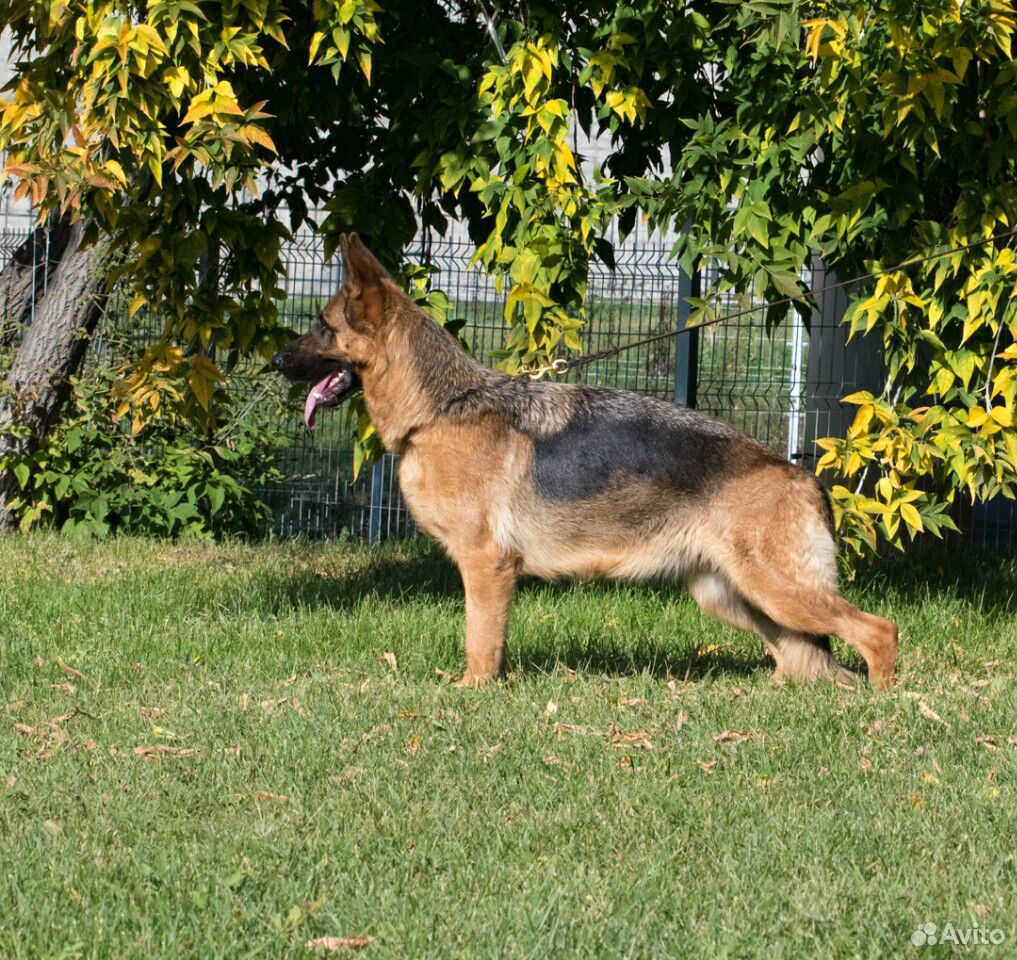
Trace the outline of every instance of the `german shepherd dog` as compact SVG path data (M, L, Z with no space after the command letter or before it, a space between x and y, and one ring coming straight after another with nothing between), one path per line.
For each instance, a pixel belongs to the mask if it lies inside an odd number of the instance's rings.
M461 683L476 686L504 674L507 622L518 576L639 579L681 577L702 609L723 622L758 634L776 663L776 676L800 681L823 677L847 683L855 677L833 658L828 636L837 635L864 657L871 684L882 689L892 684L897 650L897 625L855 608L838 594L831 506L816 478L732 427L699 412L622 390L517 378L484 367L400 290L355 233L341 238L345 284L323 309L313 329L276 354L271 363L285 377L312 384L304 412L310 427L318 407L334 407L359 389L385 448L401 455L399 479L404 498L419 526L441 543L458 567L466 590L466 667Z

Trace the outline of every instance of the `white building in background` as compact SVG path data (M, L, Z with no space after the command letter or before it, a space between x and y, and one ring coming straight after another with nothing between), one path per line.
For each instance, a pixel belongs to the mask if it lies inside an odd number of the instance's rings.
M14 203L13 194L15 184L7 179L0 187L0 231L26 232L32 227L33 218L30 205L25 199ZM0 35L0 86L5 86L12 74L11 64L12 54L12 46L9 32L5 29ZM6 161L6 154L0 153L0 168Z

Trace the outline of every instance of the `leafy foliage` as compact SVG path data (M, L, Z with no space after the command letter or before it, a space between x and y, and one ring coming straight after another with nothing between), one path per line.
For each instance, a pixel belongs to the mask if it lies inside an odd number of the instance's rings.
M117 420L111 397L112 371L96 371L76 382L72 410L35 454L10 457L0 468L13 470L23 493L10 504L23 530L48 525L66 531L81 530L100 537L121 531L165 537L205 539L256 532L267 515L267 508L251 491L283 476L275 464L281 441L263 426L244 418L211 436L192 419L163 413L150 420L140 436L132 436Z
M1015 20L1012 0L886 0L866 5L837 0L720 0L504 4L489 22L485 7L365 0L256 0L212 6L177 0L146 4L101 0L86 7L51 0L0 0L0 12L23 52L0 121L0 145L10 151L9 169L40 208L72 207L127 254L119 275L132 289L134 310L159 302L168 315L164 341L124 373L117 386L119 412L138 424L187 403L209 425L226 396L221 379L247 353L269 354L286 335L276 322L282 275L279 246L300 225L320 230L330 250L342 230L356 229L424 302L448 313L430 278L400 261L419 224L440 232L461 221L476 245L476 260L506 292L506 337L500 360L507 370L536 367L579 345L589 260L613 261L612 236L628 232L638 217L681 233L673 253L688 267L707 258L720 272L711 294L695 302L693 322L709 315L718 296L779 298L803 294L800 276L817 250L841 278L903 263L1017 228L1017 75L1011 49ZM955 498L1012 495L1017 453L1013 422L1017 388L1015 264L1008 241L894 272L855 294L846 320L856 334L882 338L887 368L885 388L857 398L858 416L847 437L825 439L821 468L837 475L835 510L845 542L859 556L918 532L948 527ZM362 407L351 410L361 438L357 465L380 449ZM594 169L579 148L579 132L607 146L603 165ZM767 320L779 323L787 308L773 307Z
M580 183L574 154L567 141L571 131L569 102L553 95L555 72L564 65L557 46L547 34L533 41L522 40L513 46L505 64L493 66L485 75L479 87L481 102L490 109L491 117L475 135L478 143L492 142L495 151L469 184L494 222L490 233L475 255L495 278L500 293L508 283L504 314L512 329L500 354L511 372L554 358L560 343L572 350L581 349L577 332L581 324L587 267L596 240L604 233L615 207L610 183L597 183L591 188ZM445 158L442 185L457 190L461 181L459 156ZM578 316L570 315L570 306L580 311Z
M841 277L889 268L973 243L978 247L892 272L854 293L845 321L854 335L881 336L887 368L884 390L845 398L860 407L846 438L825 438L819 467L843 480L832 489L841 538L856 555L872 555L882 539L900 546L907 536L954 526L948 513L960 492L976 499L1013 494L1017 470L1017 436L1014 432L1017 319L1012 228L1017 227L1017 72L1012 58L1013 6L999 0L960 4L935 0L905 4L885 1L877 4L740 3L722 23L744 38L739 49L716 42L720 109L687 120L693 135L668 182L633 181L633 190L656 221L691 225L675 251L687 262L702 254L718 263L721 279L714 293L750 290L772 299L799 292L799 274L816 249ZM693 322L709 314L711 303L698 302Z

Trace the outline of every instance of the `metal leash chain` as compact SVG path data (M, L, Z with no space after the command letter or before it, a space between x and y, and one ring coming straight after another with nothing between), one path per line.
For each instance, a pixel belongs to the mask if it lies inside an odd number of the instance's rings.
M685 327L680 330L663 332L635 341L602 350L595 353L570 359L560 358L540 366L535 370L516 374L520 377L525 376L532 380L540 380L549 375L559 375L575 368L587 365L637 347L677 336L774 307L812 298L817 295L949 256L955 253L968 251L985 245L1017 236L1017 228L1006 232L922 258L906 261L896 266L876 271L799 294L762 304Z

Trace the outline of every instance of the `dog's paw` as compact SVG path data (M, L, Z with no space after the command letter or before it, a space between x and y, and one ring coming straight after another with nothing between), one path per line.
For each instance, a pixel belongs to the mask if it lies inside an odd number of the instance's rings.
M455 684L456 687L463 688L478 688L492 684L501 680L502 676L498 674L486 674L474 673L468 670L464 674Z

